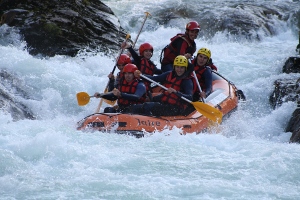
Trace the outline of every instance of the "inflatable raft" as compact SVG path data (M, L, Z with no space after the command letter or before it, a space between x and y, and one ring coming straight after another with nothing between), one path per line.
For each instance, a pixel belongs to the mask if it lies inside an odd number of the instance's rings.
M170 130L176 127L182 130L182 134L193 133L199 133L206 130L211 122L205 115L205 113L200 113L197 109L193 109L190 113L185 116L159 116L161 117L139 115L135 114L109 113L96 113L88 116L78 122L77 123L77 130L95 130L105 132L114 132L116 133L133 135L139 137L143 137L145 133L151 133L168 129ZM205 106L208 106L221 112L224 117L236 109L240 99L245 100L245 97L242 91L237 89L235 85L217 73L213 71L213 91L206 99Z

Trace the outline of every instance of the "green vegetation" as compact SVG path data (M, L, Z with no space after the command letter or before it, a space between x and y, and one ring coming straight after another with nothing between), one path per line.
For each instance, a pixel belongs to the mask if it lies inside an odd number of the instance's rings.
M82 2L85 6L89 6L90 4L89 0L82 0Z
M48 33L53 36L57 36L62 35L62 31L61 30L56 24L52 23L46 23L44 26L44 30Z

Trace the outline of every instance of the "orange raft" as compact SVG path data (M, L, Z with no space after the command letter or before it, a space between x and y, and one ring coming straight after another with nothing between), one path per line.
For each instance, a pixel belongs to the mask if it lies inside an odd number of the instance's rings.
M141 138L145 132L152 133L150 132L161 131L167 129L171 130L175 127L181 129L183 134L190 133L199 133L206 130L209 125L209 119L207 118L196 110L195 110L186 116L159 116L161 117L139 115L135 114L109 113L96 113L88 116L78 122L77 130L96 130L104 132L112 132L124 134L134 135ZM234 84L227 80L219 74L213 71L213 91L206 99L207 104L220 110L224 116L235 110L237 107L240 99L245 100L245 97L242 91L237 89Z

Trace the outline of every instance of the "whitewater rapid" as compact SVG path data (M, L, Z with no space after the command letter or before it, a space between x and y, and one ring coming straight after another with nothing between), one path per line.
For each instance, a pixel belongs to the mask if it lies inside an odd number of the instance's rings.
M106 56L100 53L81 52L77 57L56 56L52 58L39 58L29 55L25 49L26 45L16 33L12 32L0 46L0 68L15 74L29 98L14 96L29 107L37 116L38 120L27 120L13 121L9 113L0 112L0 199L271 199L299 199L299 172L300 168L299 145L288 143L291 133L286 133L285 128L297 104L291 102L285 103L274 111L269 104L269 97L274 88L273 83L276 79L299 75L295 74L282 74L282 67L287 57L295 55L295 48L298 43L298 37L292 29L281 29L277 35L270 37L265 37L260 41L234 40L227 37L226 33L219 33L209 40L200 36L196 41L197 47L208 47L212 52L212 58L220 73L245 93L247 101L239 104L239 108L217 128L206 134L192 134L184 136L179 135L180 130L164 131L139 139L123 135L76 131L76 122L95 111L100 100L92 99L85 107L78 107L76 99L76 93L84 91L90 94L103 91L108 80L107 76L114 64L116 55ZM168 42L169 38L182 31L182 26L174 27L159 27L152 29L144 29L137 43L150 42L155 48L153 60L158 65L160 51ZM141 12L136 8L145 8L159 9L161 1L136 1L133 7L133 1L122 1L110 2L111 7L118 5L125 9L133 9L128 13ZM133 39L137 35L138 23L135 28L129 28ZM123 23L130 25L126 20L134 16L130 15L121 19ZM1 26L0 33L6 32L7 27Z

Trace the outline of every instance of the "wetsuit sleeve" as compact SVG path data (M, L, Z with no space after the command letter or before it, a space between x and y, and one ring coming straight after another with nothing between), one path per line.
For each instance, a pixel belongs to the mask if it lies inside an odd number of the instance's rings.
M164 82L166 79L168 74L171 73L170 71L168 72L166 72L162 74L156 76L152 76L144 74L144 76L145 76L152 80L156 82Z
M140 71L140 69L141 57L140 57L132 47L132 46L128 48L129 51L134 61L134 62Z
M115 100L119 98L112 93L107 93L109 94L105 94L101 97L105 99L114 101Z
M210 67L206 67L206 69L203 74L203 75L205 82L205 89L206 87L205 91L207 97L211 92L212 90L212 72Z
M191 79L186 79L182 81L181 86L183 91L182 92L178 92L178 95L181 97L182 96L192 101L193 91L193 83Z
M122 98L128 100L134 101L138 101L146 92L146 88L144 83L143 82L139 82L137 86L136 90L134 94L122 93L121 94Z

